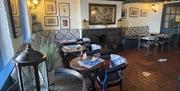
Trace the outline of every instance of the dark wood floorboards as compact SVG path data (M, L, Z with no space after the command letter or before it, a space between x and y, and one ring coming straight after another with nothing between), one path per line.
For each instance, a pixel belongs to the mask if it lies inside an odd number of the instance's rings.
M128 65L124 72L123 91L178 91L178 76L180 73L180 47L178 50L170 52L164 52L162 53L158 52L157 55L151 54L149 56L145 56L143 51L139 52L135 49L125 50L127 51L122 51L118 52L118 53L126 58L128 62ZM119 87L111 87L113 88L109 88L108 91L119 91ZM158 62L157 60L161 58L166 58L167 60L167 62ZM151 74L150 76L146 77L142 75L142 72L147 72ZM100 91L98 85L97 87L97 91Z

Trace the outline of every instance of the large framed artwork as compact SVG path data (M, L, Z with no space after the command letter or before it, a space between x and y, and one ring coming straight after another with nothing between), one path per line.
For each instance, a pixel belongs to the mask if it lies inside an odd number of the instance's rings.
M48 14L57 14L57 12L56 1L45 1L45 6L44 4L45 8L45 13Z
M58 17L56 16L44 16L45 27L46 26L59 26Z
M61 26L60 24L61 28L62 29L69 29L70 27L70 19L68 18L61 18L60 20Z
M139 8L137 8L131 7L129 12L129 16L132 17L138 17L139 15Z
M92 25L104 25L111 24L115 24L116 18L116 5L108 4L96 4L90 3L89 6L89 24Z
M62 16L70 16L70 4L68 3L59 3L59 15Z

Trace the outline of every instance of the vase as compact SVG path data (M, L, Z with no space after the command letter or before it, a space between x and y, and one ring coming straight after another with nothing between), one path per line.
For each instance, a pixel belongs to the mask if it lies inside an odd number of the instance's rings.
M48 75L49 85L53 85L54 81L54 74L55 70L53 70L49 72L48 71Z

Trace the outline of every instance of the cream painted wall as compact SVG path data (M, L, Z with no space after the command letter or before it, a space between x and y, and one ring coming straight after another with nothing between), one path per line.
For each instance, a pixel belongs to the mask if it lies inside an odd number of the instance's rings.
M149 32L152 33L156 33L156 34L160 33L161 26L161 22L163 9L163 3L157 3L159 7L158 6L157 12L155 12L150 9L149 12L148 21L147 22L149 26Z
M105 4L115 4L116 6L116 24L110 25L107 26L108 27L117 27L117 20L121 17L121 13L119 12L121 12L121 8L122 2L120 1L114 1L100 0L81 0L81 23L84 19L89 20L89 3ZM89 28L104 28L105 26L103 25L89 25Z
M41 22L42 22L42 26L43 30L60 30L60 18L62 17L59 17L58 4L59 3L70 3L70 18L69 16L70 20L70 28L73 29L79 29L81 25L80 20L81 15L79 14L81 14L80 11L80 0L54 0L52 1L56 1L57 10L57 14L55 14L49 15L45 14L44 4L44 0L41 0L41 2L36 9L32 9L31 11L33 11L30 13L35 14L36 14L37 18L38 21ZM55 26L51 27L48 26L48 27L45 26L44 21L44 16L58 16L58 18L59 26Z
M152 2L151 4L143 3L128 3L130 4L125 4L123 5L123 9L127 9L127 13L126 20L128 23L128 27L143 26L149 26L149 32L152 33L159 33L160 31L161 22L162 12L163 5L162 3L158 3L159 7L158 5L158 9L157 12L153 12L151 9ZM129 13L130 7L140 8L139 9L139 13L138 17L129 17ZM147 17L141 17L140 14L141 9L145 9L148 10L148 13Z

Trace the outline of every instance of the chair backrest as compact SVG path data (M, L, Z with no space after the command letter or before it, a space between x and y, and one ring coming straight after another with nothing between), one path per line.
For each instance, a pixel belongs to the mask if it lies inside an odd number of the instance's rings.
M111 68L107 69L107 74L110 74L115 72L124 70L127 66L127 64L123 63L121 64Z
M111 56L110 54L111 60L109 68L107 71L107 73L112 73L117 71L124 70L126 68L127 64L127 62L125 58L119 55L115 54L111 54Z
M105 55L101 55L101 58L105 59L105 61L110 61L109 63L109 67L110 68L106 69L106 71L108 74L111 73L125 69L128 63L127 62L125 58L119 55L115 54L103 54Z
M86 47L90 50L86 53L89 55L92 55L98 53L100 53L101 49L101 46L97 44L89 44L91 45L86 45Z
M102 47L100 45L96 44L91 44L92 51L95 50L100 49L101 51Z

